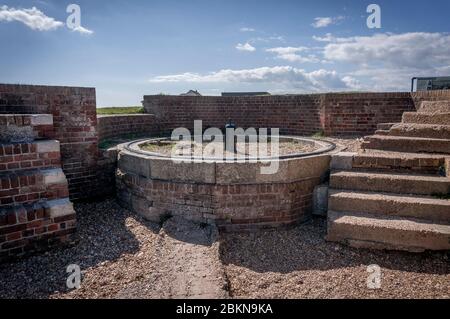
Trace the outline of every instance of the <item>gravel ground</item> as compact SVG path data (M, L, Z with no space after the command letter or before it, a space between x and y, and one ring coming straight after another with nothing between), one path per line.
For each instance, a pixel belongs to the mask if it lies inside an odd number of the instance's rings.
M0 298L201 298L227 298L228 294L225 289L227 284L219 256L219 243L216 239L218 235L215 228L205 225L199 225L174 217L165 222L161 228L159 224L147 222L138 216L120 207L114 199L86 204L79 204L75 206L78 216L78 244L72 247L55 250L10 264L0 264ZM79 265L82 271L81 289L69 290L66 286L67 275L66 270L69 264Z
M0 264L0 298L103 298L112 297L126 285L144 278L150 268L158 240L159 225L146 222L137 216L119 207L115 200L108 200L87 204L77 204L75 208L78 215L78 244L70 248L53 250L43 255L39 255L11 264ZM78 264L83 272L83 279L81 289L69 291L66 287L67 276L66 269L69 264Z
M249 298L450 298L450 265L447 253L436 253L412 254L412 253L359 250L335 243L329 243L324 240L326 232L326 220L317 218L292 230L263 232L252 234L222 234L221 245L222 257L230 287L230 296L236 298L242 297ZM381 289L371 290L367 288L367 266L377 263L381 268Z
M216 297L226 297L229 293L231 297L263 298L450 298L450 265L446 253L411 254L407 253L358 250L337 244L325 242L326 225L324 219L317 219L293 229L246 234L220 234L220 242L214 242L214 230L202 225L194 225L171 219L161 228L158 224L150 223L119 207L114 199L85 204L77 204L79 242L76 246L56 250L13 263L0 265L0 298L169 298L209 296ZM81 289L69 291L66 287L66 267L70 264L78 264L84 272ZM366 288L366 266L377 263L382 269L382 288L375 291ZM228 281L228 293L224 289L225 274Z
M173 152L180 155L186 155L186 152L190 152L191 157L195 155L194 152L196 143L180 143L179 146L176 142L168 141L159 141L157 142L149 142L142 145L141 149L152 152L158 153L167 156L171 156ZM312 145L298 141L286 141L280 140L278 147L278 155L286 155L298 153L312 152L320 148L316 145ZM235 154L233 153L223 152L223 143L212 142L214 143L202 143L202 151L205 156L213 157L217 156L221 158L225 156L230 156ZM237 143L237 152L240 154L250 155L256 157L259 155L259 143L247 143ZM272 143L268 142L266 148L267 156L272 156ZM214 154L216 148L217 149L221 150L220 154ZM213 150L212 145L216 145ZM205 149L208 145L208 150Z

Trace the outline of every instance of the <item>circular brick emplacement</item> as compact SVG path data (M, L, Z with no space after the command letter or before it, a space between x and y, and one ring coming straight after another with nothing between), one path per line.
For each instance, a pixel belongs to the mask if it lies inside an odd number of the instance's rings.
M282 137L302 140L306 143L313 143L317 146L313 152L292 154L256 162L225 162L221 159L195 159L188 162L175 161L172 157L144 151L138 146L149 140L141 140L121 145L118 157L118 167L116 176L117 194L121 204L152 221L159 222L171 216L182 216L187 219L201 222L217 224L222 231L244 231L262 228L270 228L290 225L307 220L311 214L314 187L320 184L326 176L329 169L331 154L335 145L326 141L293 137ZM261 168L269 165L279 165L275 174L261 174Z

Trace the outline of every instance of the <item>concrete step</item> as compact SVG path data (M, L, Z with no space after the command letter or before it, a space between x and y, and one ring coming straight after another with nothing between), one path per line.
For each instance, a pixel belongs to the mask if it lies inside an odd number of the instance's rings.
M362 149L372 149L392 151L416 153L423 153L450 154L450 139L440 139L424 138L412 137L390 136L373 135L375 136L368 136L362 144Z
M377 125L377 129L380 130L388 130L394 125L399 123L380 123L378 124Z
M34 169L15 172L5 172L0 174L0 206L19 204L32 203L44 199L49 200L54 199L63 198L68 196L68 182L61 168L55 168L53 169Z
M329 196L328 209L334 211L358 213L359 212L364 212L379 215L409 217L433 221L450 223L450 200L446 200L422 196L413 196L383 193L361 192L338 190L329 190Z
M445 176L445 171L446 157L443 155L437 155L414 153L410 153L370 150L366 150L365 152L357 153L342 152L332 155L331 168L333 170L349 170L353 169L362 170L370 170L396 172L433 174L436 175Z
M402 123L428 124L445 125L449 125L450 121L450 112L446 113L432 113L412 112L405 112L404 114L403 112Z
M450 101L446 100L442 101L423 101L420 106L418 112L429 113L450 113Z
M386 136L384 135L389 135L390 131L388 130L376 130L375 133L375 135L381 135Z
M415 219L396 217L378 216L365 213L358 213L340 212L328 211L328 229L327 240L344 243L354 247L363 248L397 250L402 250L414 252L421 252L427 250L450 250L450 225L433 223Z
M394 174L362 171L338 171L332 173L330 177L330 188L334 189L357 190L375 192L381 192L401 194L432 195L450 194L450 178L427 175L403 174L398 173Z
M450 140L450 125L422 124L401 123L393 126L388 133L391 136L418 137L421 138L446 139ZM376 135L382 135L381 133Z

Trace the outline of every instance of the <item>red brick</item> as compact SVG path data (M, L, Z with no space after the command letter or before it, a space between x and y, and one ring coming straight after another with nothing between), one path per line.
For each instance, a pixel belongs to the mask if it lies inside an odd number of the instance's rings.
M0 228L0 235L8 234L20 231L25 230L27 226L26 224L17 224L19 225L14 225L6 227L4 227Z
M47 227L47 231L49 232L53 232L58 230L59 229L59 225L57 224L52 224L48 226Z
M10 188L10 182L8 178L2 178L1 181L1 189L5 190Z
M18 188L19 186L19 178L16 176L11 176L10 179L11 188Z
M43 222L42 220L35 220L33 221L28 223L26 226L27 229L38 228L42 226Z
M9 234L6 237L6 241L11 241L18 240L22 238L22 232L17 232Z

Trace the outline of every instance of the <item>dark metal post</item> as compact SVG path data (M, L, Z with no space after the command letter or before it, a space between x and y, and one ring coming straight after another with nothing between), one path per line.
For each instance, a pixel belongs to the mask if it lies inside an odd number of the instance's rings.
M226 137L225 142L225 149L227 152L236 153L237 149L236 144L236 138L234 134L234 129L235 131L236 126L232 121L230 118L228 122L225 126ZM233 132L232 136L229 136L229 130L231 135L231 131ZM232 141L230 140L231 138L232 140Z

